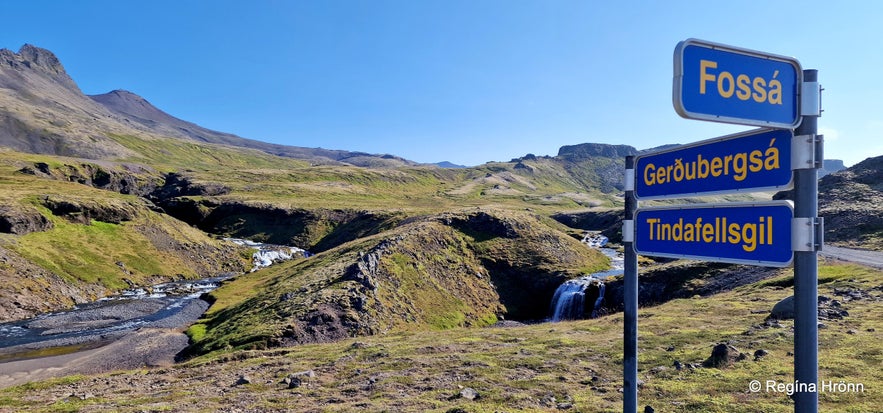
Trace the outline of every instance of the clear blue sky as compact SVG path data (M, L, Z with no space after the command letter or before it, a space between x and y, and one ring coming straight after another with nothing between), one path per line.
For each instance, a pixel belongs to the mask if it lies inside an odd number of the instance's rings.
M121 88L137 93L168 113L206 127L274 143L394 154L422 162L450 161L470 165L531 154L555 155L560 146L585 142L628 144L642 149L670 143L685 143L751 129L747 127L681 119L671 104L673 50L679 41L692 37L799 58L804 68L819 69L825 113L818 123L827 140L826 155L852 164L870 156L883 155L883 79L883 1L632 1L354 1L184 1L60 1L2 1L3 27L0 31L0 47L16 50L26 42L53 51L86 94L98 94Z

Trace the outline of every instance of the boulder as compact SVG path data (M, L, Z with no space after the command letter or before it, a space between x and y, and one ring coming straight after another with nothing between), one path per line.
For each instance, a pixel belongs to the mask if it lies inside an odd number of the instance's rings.
M703 362L703 367L710 368L724 368L740 360L744 360L745 356L737 349L731 345L721 343L716 345L713 349L710 357Z
M769 319L785 320L794 318L794 296L790 296L776 303L770 312Z

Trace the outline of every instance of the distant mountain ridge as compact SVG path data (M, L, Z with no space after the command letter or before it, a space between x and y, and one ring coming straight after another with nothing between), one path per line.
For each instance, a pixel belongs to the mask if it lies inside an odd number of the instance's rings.
M133 155L132 151L112 139L112 134L137 136L148 134L153 136L177 138L259 150L274 155L306 160L322 164L349 164L358 166L391 167L417 164L411 161L392 155L378 155L358 152L289 146L262 142L208 129L165 113L137 94L123 90L115 90L105 94L86 96L67 73L60 61L51 51L27 44L17 52L0 48L0 144L22 152L81 157L91 159L109 159L124 158Z
M258 150L277 156L307 160L314 164L332 164L378 167L414 166L419 164L394 155L382 155L351 151L300 147L269 143L209 129L175 117L154 106L146 99L130 91L119 89L103 94L86 96L67 73L59 59L50 51L26 43L17 53L7 49L0 49L0 145L24 152L78 157L100 160L125 159L137 154L114 139L113 135L165 137ZM556 156L563 161L579 163L596 158L621 158L654 150L661 150L677 145L668 145L645 150L638 150L632 146L589 143L562 146ZM820 176L843 168L842 162L828 160ZM447 162L432 164L442 168L462 168L463 166Z

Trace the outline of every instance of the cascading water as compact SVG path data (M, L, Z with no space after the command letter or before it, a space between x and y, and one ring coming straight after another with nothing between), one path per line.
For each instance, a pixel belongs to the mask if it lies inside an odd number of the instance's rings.
M297 247L267 244L243 239L231 238L224 238L229 241L241 246L246 246L256 250L252 256L254 265L250 272L256 271L259 269L268 267L273 264L291 260L295 258L307 258L312 255L307 251Z
M623 268L623 259L615 250L608 248L600 248L601 252L611 258L611 269L607 271L596 273L576 279L565 281L556 291L553 296L550 312L550 320L554 322L565 320L579 319L584 317L586 300L587 297L595 297L592 308L591 318L595 318L601 315L604 296L606 288L604 281L607 277L620 274Z

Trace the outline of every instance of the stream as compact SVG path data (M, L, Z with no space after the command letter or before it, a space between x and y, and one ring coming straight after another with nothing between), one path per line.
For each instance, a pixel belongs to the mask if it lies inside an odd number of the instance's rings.
M22 358L22 354L31 354L36 349L59 348L70 348L72 352L83 347L96 347L121 338L142 328L164 328L173 329L186 326L197 320L209 307L208 303L200 299L202 295L213 290L233 274L202 279L168 282L147 287L137 287L88 303L78 305L69 310L46 313L28 319L0 324L0 362ZM237 239L228 239L228 241L255 249L252 272L289 259L310 257L309 253L299 248L259 243Z
M602 306L606 287L604 283L607 277L622 274L624 265L623 256L613 249L609 248L599 248L599 250L611 259L611 269L595 273L564 282L554 293L550 306L550 316L549 321L553 322L585 318L586 304L587 299L593 300L591 305L592 311L589 317L594 318L599 317Z

